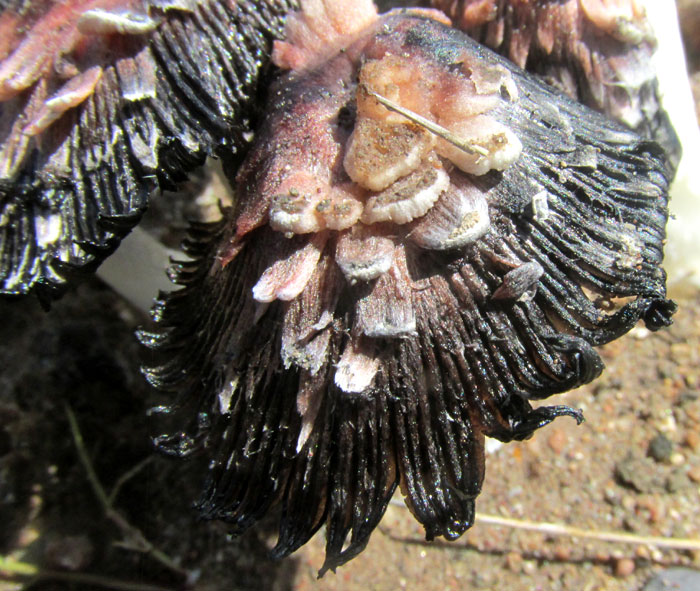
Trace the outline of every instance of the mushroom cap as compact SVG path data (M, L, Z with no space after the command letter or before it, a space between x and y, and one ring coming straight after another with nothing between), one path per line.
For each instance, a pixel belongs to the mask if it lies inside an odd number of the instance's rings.
M0 293L14 295L35 293L47 302L63 292L72 277L93 270L117 247L121 238L138 222L154 189L174 189L194 167L201 166L207 156L223 156L229 159L248 143L244 139L250 128L252 101L258 91L258 77L270 54L273 38L281 36L283 19L294 3L290 0L240 0L229 5L215 0L11 0L2 3L0 22Z
M143 335L156 361L144 371L151 383L178 396L168 415L179 424L158 438L160 447L175 454L186 453L205 441L214 454L200 507L205 516L227 520L238 533L279 504L282 508L275 556L292 553L325 524L327 541L325 571L346 562L363 549L397 486L429 537L456 538L471 526L484 472L484 436L520 440L561 415L582 419L580 412L564 406L533 406L529 403L589 382L604 368L593 347L617 338L642 319L653 330L668 324L676 306L666 299L662 262L669 172L664 151L655 143L558 92L439 20L410 11L386 14L352 36L338 52L311 59L278 78L270 88L265 113L248 156L236 174L238 201L224 220L189 242L195 261L183 263L175 278L183 286L157 304L157 330ZM353 209L343 226L332 228L323 219L340 196L352 196ZM486 163L479 169L467 167L459 154L477 154ZM494 157L503 141L513 143L504 157ZM437 139L423 142L421 129L430 129ZM381 137L363 135L369 127L383 131ZM417 140L413 146L402 140L409 130ZM440 147L445 137L460 153ZM276 215L283 205L294 220ZM394 142L387 129L399 130ZM380 162L392 171L383 176Z

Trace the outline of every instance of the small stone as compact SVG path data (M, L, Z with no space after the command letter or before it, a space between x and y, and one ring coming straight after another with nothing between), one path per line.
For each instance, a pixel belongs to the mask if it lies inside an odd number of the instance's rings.
M694 430L688 430L684 437L683 444L689 448L694 451L700 450L700 435Z
M625 458L617 463L615 467L615 476L620 483L641 493L650 493L659 492L665 489L664 480L658 472L659 468L651 458L646 458L637 457L630 452Z
M515 572L519 572L521 571L523 559L521 554L513 551L508 553L505 558L506 566L510 571Z
M700 587L700 571L686 568L668 568L658 573L649 580L642 591L697 591Z
M700 466L696 466L688 470L687 475L689 479L696 483L700 483Z
M636 507L636 501L634 497L630 495L626 495L621 498L620 505L627 511L633 511Z
M650 558L650 554L649 549L645 546L638 546L636 549L635 554L637 558L642 560L647 562Z
M530 576L534 575L537 571L537 565L535 561L526 561L523 563L522 570L523 574L525 574Z
M648 453L656 462L668 462L670 459L673 452L673 444L664 434L660 433L654 437L649 444Z
M616 560L614 570L616 577L627 577L634 573L635 569L635 563L633 559L627 558L621 558Z
M678 452L671 454L670 460L670 464L674 466L680 466L684 464L685 464L686 460L685 456L682 454Z
M561 453L568 442L568 437L562 429L554 428L551 433L547 440L547 442L550 448L554 453L559 454Z
M665 483L666 490L670 493L675 493L687 488L688 484L688 479L685 474L683 470L679 469L674 469L669 475L666 480L666 485Z
M663 507L657 502L656 497L649 497L647 498L643 498L638 501L637 506L636 516L641 517L642 515L640 510L644 509L649 513L647 518L649 523L657 523L663 514Z

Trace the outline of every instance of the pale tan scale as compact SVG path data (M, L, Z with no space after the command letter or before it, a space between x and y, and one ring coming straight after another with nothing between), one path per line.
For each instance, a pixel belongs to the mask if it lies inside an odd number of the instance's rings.
M410 233L409 238L416 244L424 248L432 250L446 250L462 247L474 242L485 234L490 226L490 221L487 201L482 192L473 186L461 188L452 187L444 193L436 205L431 209L429 213L418 221Z
M394 254L394 260L391 268L376 280L369 294L358 301L356 307L356 324L354 330L372 338L387 337L393 338L416 335L416 317L412 299L412 281L407 267L405 251L403 247L396 247Z
M426 214L448 187L450 182L449 176L444 170L428 165L399 180L380 193L369 198L361 219L366 224L388 221L398 224L405 224Z
M101 66L94 66L65 83L53 96L46 100L39 112L24 129L23 133L29 136L37 135L45 130L68 110L80 104L92 94L103 74Z
M482 175L492 170L504 170L516 161L522 152L522 144L516 135L507 127L489 116L480 115L471 119L459 122L451 126L450 131L465 139L471 144L482 148L486 151L486 155L466 152L443 139L438 140L436 150L438 154L448 159L464 172L476 175Z
M152 18L146 13L141 13L122 11L112 11L99 8L93 8L82 13L77 21L78 30L84 34L110 34L139 35L151 32L158 26L159 20Z
M252 289L253 298L257 301L263 303L268 303L278 299L284 301L291 301L301 294L314 273L326 240L325 234L319 233L304 247L294 252L285 259L277 261L265 270L258 281Z
M351 284L360 281L367 281L375 279L390 269L393 263L394 249L394 244L392 240L386 237L376 236L367 231L361 232L356 236L349 233L344 233L337 242L335 253L335 260L346 278ZM360 229L365 228L361 224Z
M334 379L334 384L346 393L360 393L370 387L379 368L379 360L369 353L362 345L360 338L347 344L337 364Z
M366 189L377 191L385 189L400 178L416 170L435 144L435 136L413 123L389 123L361 117L357 123L347 146L344 161L344 168L351 179Z

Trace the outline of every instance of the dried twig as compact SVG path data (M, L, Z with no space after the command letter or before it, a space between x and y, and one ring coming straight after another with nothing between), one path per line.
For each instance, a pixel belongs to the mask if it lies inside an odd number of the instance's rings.
M154 455L150 455L144 459L122 475L116 482L108 496L108 500L111 506L112 505L124 485L130 480L148 464L154 459Z
M149 555L167 569L183 577L189 581L192 573L181 567L171 558L152 544L137 527L130 524L119 511L114 508L113 501L122 485L139 470L143 467L144 462L139 464L119 479L110 495L106 493L98 478L86 449L75 415L67 405L65 410L69 421L71 431L79 458L86 472L92 488L104 509L106 515L120 530L125 539L120 546Z

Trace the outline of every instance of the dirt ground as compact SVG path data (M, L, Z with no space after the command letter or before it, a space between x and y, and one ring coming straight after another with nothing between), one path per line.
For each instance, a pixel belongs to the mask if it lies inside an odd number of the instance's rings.
M150 443L151 426L146 411L160 401L138 374L142 353L132 332L147 320L94 278L69 294L46 315L35 300L0 302L0 591L121 589L127 591L192 590L321 591L504 589L511 591L638 591L652 574L671 564L700 568L700 551L662 550L643 544L621 544L552 535L478 523L457 542L424 543L421 529L397 497L363 554L347 565L317 581L316 574L324 559L322 534L289 559L274 563L266 557L275 535L265 524L239 539L229 539L225 524L197 521L192 505L201 486L206 458L176 461L153 454ZM591 531L616 531L648 536L700 539L700 293L678 294L679 311L671 328L652 335L642 328L599 350L607 368L600 380L553 400L583 409L587 421L579 426L567 418L559 419L526 442L504 445L488 454L486 481L476 509L485 514L564 524ZM690 63L700 70L700 42ZM696 2L687 2L685 9L690 17Z
M183 589L182 576L147 552L134 528L187 571L193 589L343 590L442 589L577 590L637 590L653 572L665 565L700 565L700 552L662 551L642 545L620 545L477 524L459 541L424 543L420 528L400 502L391 506L365 552L351 563L317 582L316 573L323 560L323 539L319 536L289 560L273 563L265 557L274 535L262 527L237 540L228 540L224 524L197 522L190 505L198 496L204 457L181 463L151 454L146 409L158 402L138 374L139 351L131 331L143 319L95 279L57 303L48 315L34 301L0 302L0 367L0 552L10 566L33 565L52 576L29 586L33 589ZM502 446L487 457L487 479L477 507L482 513L566 524L590 530L613 530L648 536L700 538L700 296L682 300L673 327L652 335L642 328L600 350L608 369L596 383L559 397L557 401L581 408L588 419L580 427L565 417L538 432L530 441ZM133 529L126 528L101 505L79 458L68 416L72 411L97 478L108 493L121 476L138 469L119 491L111 506ZM0 590L21 589L28 577L4 571Z

